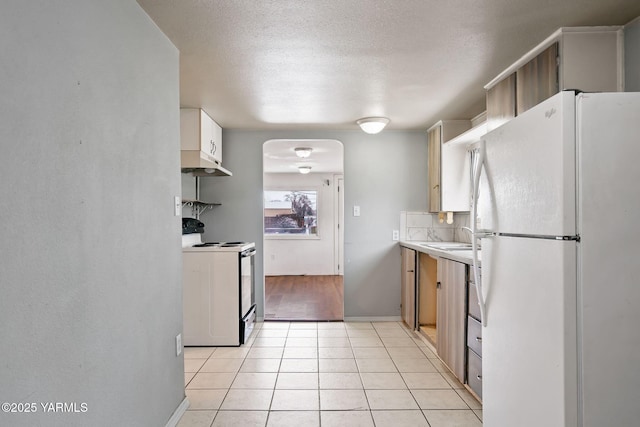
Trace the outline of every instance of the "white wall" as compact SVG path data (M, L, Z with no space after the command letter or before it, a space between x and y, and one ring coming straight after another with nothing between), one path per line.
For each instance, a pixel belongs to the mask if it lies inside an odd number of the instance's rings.
M262 242L262 150L264 142L273 139L336 139L344 144L345 252L344 284L345 288L345 317L400 317L400 251L398 243L392 240L392 230L400 230L399 211L423 211L427 209L426 175L427 163L426 134L422 131L398 131L386 130L376 135L368 135L359 130L347 131L250 131L225 129L222 134L225 148L223 164L234 173L232 177L214 177L201 179L203 199L220 201L223 205L203 214L202 219L206 225L205 240L240 240L255 241L259 252L256 262L256 295L259 316L263 315L264 288L262 255L265 251ZM361 217L353 217L350 213L354 204L361 206Z
M290 174L273 173L264 175L264 188L275 190L294 190L299 189L316 190L318 194L317 206L318 212L318 237L314 237L301 239L296 236L266 236L264 243L264 271L266 276L279 275L331 275L336 274L335 255L334 250L335 244L335 210L334 195L335 189L334 176L330 174L321 174L311 173L307 175L299 174Z
M184 398L183 358L175 355L175 337L182 328L180 222L172 213L172 196L180 194L179 161L179 80L178 51L133 0L91 0L39 1L5 0L0 5L0 50L2 57L0 79L0 302L0 402L37 403L38 413L0 413L0 426L163 426ZM44 413L39 402L87 403L86 413Z

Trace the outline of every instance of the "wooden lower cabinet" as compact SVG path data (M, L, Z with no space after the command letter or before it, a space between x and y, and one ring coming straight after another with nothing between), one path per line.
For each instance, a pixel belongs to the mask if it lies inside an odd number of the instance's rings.
M437 347L438 355L460 381L464 381L465 368L466 292L466 264L441 258L438 263L438 271L439 283L437 301Z
M436 348L438 356L454 375L472 391L478 398L482 398L482 328L472 266L463 263L442 258L436 260L428 255L402 247L402 319L409 327L419 329Z
M411 329L415 329L416 325L416 251L408 248L402 247L401 250L402 265L401 288L401 318Z

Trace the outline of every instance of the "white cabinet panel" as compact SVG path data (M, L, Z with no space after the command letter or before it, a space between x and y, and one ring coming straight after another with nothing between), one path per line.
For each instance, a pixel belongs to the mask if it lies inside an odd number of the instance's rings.
M444 120L438 122L427 131L428 155L428 178L429 212L466 212L470 210L470 173L469 156L464 146L457 144L447 144L447 142L471 128L471 120Z
M183 310L184 314L183 335L183 341L185 346L218 345L239 345L239 314L240 308L238 271L228 266L238 263L238 254L234 252L225 253L197 252L185 252L183 256Z
M183 167L193 167L197 165L201 167L212 167L211 163L220 165L222 162L222 128L201 109L191 108L180 109L181 113L181 152ZM197 164L201 161L205 162L200 165Z

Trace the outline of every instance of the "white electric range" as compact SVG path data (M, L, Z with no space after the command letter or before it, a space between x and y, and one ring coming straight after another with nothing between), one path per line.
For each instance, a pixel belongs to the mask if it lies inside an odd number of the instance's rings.
M202 234L183 234L182 244L183 248L183 341L185 346L238 346L244 344L252 332L256 316L255 312L254 269L255 242L202 242Z

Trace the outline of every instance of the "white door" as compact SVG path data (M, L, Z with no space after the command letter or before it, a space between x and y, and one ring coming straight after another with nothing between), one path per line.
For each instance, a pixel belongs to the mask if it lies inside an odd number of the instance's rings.
M487 134L483 139L485 143L484 169L481 176L478 206L478 228L504 233L555 236L572 236L576 234L575 213L575 99L573 92L563 92L536 106L502 126Z
M495 237L483 240L482 288L486 303L486 326L483 330L482 380L483 384L483 421L486 426L551 427L574 427L577 422L576 304L576 262L577 242L508 237Z

